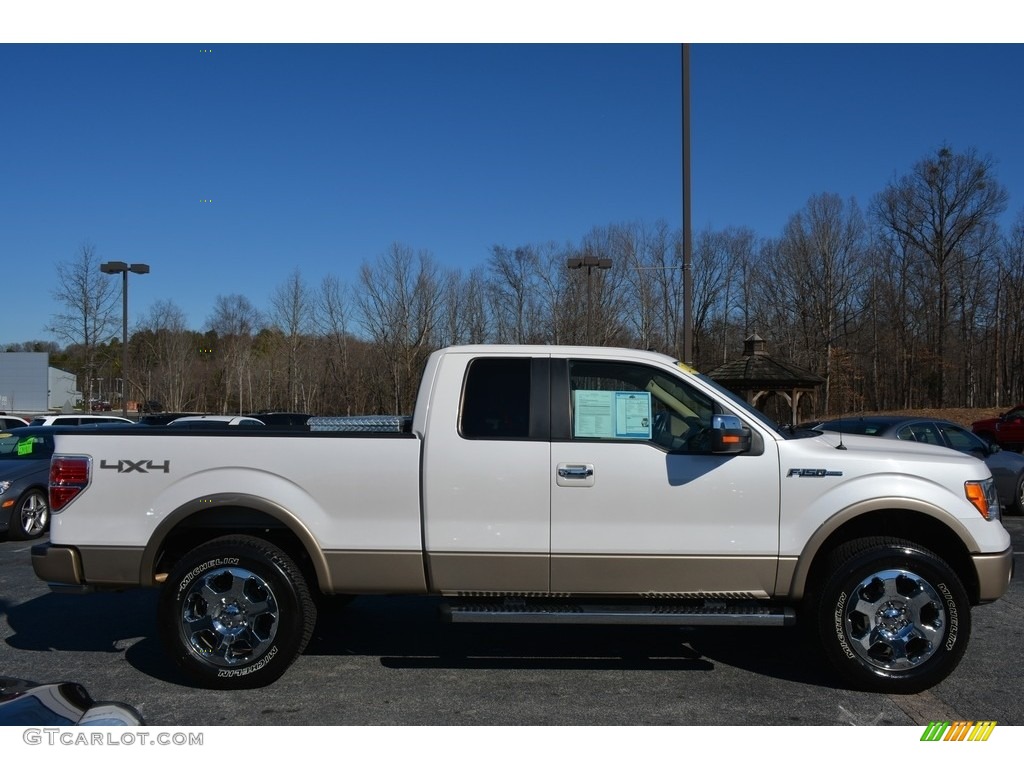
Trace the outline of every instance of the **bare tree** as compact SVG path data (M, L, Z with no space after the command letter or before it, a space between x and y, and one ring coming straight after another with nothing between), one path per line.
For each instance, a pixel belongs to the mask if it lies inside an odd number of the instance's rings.
M495 320L497 336L504 342L522 344L536 339L538 318L537 303L538 285L540 277L540 262L536 250L530 246L511 248L495 245L492 249L492 254L489 264L492 277L489 283L492 311Z
M316 302L316 310L314 317L323 353L320 357L323 367L324 405L336 413L352 414L354 393L358 386L356 369L351 366L351 339L348 328L350 310L346 287L335 275L328 275L322 280Z
M217 347L213 351L221 365L220 372L221 403L220 410L225 413L236 410L239 414L244 411L245 382L249 375L249 369L252 358L254 336L262 321L260 313L244 295L232 294L227 296L217 296L212 313L208 321L208 327L217 335ZM237 409L232 407L232 389L237 383ZM249 405L251 410L253 402L250 395Z
M1006 207L1008 195L1004 187L994 179L992 160L979 158L974 149L958 154L943 146L936 153L917 162L909 173L889 184L875 200L873 210L892 251L903 249L918 259L920 286L928 301L908 310L923 313L926 319L926 342L930 352L929 359L921 361L930 368L930 401L941 408L947 401L947 371L953 362L949 354L949 331L951 320L957 311L954 281L964 259L971 260L990 250L989 245L978 242L977 237Z
M380 357L375 371L387 378L379 390L381 397L376 407L396 413L409 413L414 405L420 371L428 355L435 347L436 333L442 314L443 290L438 268L431 255L424 251L414 254L410 248L396 243L372 265L364 262L360 270L360 287L355 303L360 313L360 321L376 347Z
M681 259L677 257L674 239L665 222L659 221L651 229L641 224L623 225L615 228L616 246L616 258L624 268L623 274L628 298L624 311L624 320L634 337L634 343L643 348L656 349L681 358L681 336L683 276Z
M188 329L184 312L171 300L158 300L146 313L131 340L131 345L135 360L132 370L139 371L144 378L135 384L136 388L146 394L146 399L160 401L168 411L183 411L194 402L198 384L194 363L200 354L198 335Z
M799 362L825 377L824 412L829 412L834 360L837 345L848 339L855 329L854 322L859 315L865 278L865 226L859 209L853 200L846 204L835 194L822 194L811 198L803 210L793 215L787 224L779 244L778 257L772 269L773 277L785 292L784 304L792 310L800 347L804 352Z
M315 306L312 294L302 279L300 271L296 268L274 293L271 299L270 321L282 333L286 351L286 395L289 409L295 410L309 410L309 402L314 394L309 388L311 381L303 377L300 362L300 355L313 330Z
M74 260L57 264L53 297L65 307L65 311L54 315L46 329L67 344L81 350L76 360L77 375L86 379L87 397L92 398L93 372L96 366L96 349L116 331L118 318L119 283L99 271L100 259L93 244L82 244Z

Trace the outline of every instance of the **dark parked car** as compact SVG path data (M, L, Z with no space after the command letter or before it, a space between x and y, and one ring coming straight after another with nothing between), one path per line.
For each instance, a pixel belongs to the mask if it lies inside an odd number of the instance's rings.
M50 520L48 493L49 466L54 444L51 430L42 430L25 427L0 433L0 535L4 534L13 539L31 539L40 537L47 531Z
M267 411L262 412L245 414L248 416L259 420L267 425L274 426L306 426L312 415L305 413L287 412Z
M973 432L989 442L1000 445L1003 449L1018 451L1024 450L1024 405L1019 405L998 417L976 421L972 425Z
M913 418L898 416L872 416L834 420L817 425L818 430L849 434L868 435L912 441L948 448L974 455L984 460L994 477L1000 502L1008 511L1017 514L1024 514L1024 455L1002 450L999 445L988 442L965 428L954 423L941 420Z

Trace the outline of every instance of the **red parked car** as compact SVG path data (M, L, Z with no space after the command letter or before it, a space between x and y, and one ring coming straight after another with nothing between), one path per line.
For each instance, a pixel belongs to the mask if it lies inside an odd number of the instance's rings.
M972 424L972 431L982 438L999 445L1004 449L1018 451L1024 450L1024 404L1017 406L998 417L977 421Z

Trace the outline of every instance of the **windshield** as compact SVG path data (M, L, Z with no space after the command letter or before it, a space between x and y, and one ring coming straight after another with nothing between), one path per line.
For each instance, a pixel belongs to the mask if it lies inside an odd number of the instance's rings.
M790 426L782 426L735 393L729 390L705 374L699 373L683 363L677 363L682 369L694 375L705 384L712 388L725 399L759 419L763 424L771 429L784 439L795 439L819 436L820 432L808 429L800 429Z
M698 372L682 363L677 363L682 368L691 373L725 399L754 416L765 425L784 436L781 429L777 423L735 393L727 389L717 382L706 375Z

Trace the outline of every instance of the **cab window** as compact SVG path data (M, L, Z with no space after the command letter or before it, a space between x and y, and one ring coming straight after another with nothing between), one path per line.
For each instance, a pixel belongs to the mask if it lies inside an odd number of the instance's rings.
M708 436L716 404L709 397L680 380L657 369L642 365L616 362L576 360L569 364L571 404L571 435L574 440L648 441L671 451L706 453L710 448Z
M460 417L460 433L465 439L524 439L529 437L531 379L531 358L484 358L472 360L466 375Z

